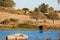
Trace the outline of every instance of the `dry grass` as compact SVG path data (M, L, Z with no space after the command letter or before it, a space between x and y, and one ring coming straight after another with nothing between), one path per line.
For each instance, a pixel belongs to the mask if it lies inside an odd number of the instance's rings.
M19 20L17 24L24 23L25 21L32 21L33 22L33 25L36 20L35 19L31 19L29 15L18 15L18 14L11 14L11 13L7 13L7 12L0 12L0 22L6 19L10 19L11 18L17 19ZM48 28L49 30L52 29L53 30L53 29L60 30L60 20L55 20L55 23L53 24L53 21L48 19L40 19L36 22L36 25L43 25L44 24L48 25ZM44 20L46 20L46 23L44 23ZM1 28L0 29L4 29L3 27ZM8 27L6 29L9 29ZM2 26L0 25L0 26ZM11 28L10 28L11 29ZM17 28L18 29L18 28ZM21 29L22 29L22 28Z

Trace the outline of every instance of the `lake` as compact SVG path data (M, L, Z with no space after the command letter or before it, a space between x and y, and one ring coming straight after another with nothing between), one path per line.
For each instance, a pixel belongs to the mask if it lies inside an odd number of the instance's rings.
M6 40L6 36L9 35L17 33L20 33L28 35L29 39L28 37L28 40L36 40L36 39L40 40L44 40L46 38L50 37L51 39L52 40L57 40L60 35L60 31L51 31L53 30L43 31L43 32L39 30L0 30L0 40Z

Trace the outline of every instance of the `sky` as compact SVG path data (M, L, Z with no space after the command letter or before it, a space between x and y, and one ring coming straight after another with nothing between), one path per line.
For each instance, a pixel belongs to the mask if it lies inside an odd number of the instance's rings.
M37 7L43 3L48 4L50 8L51 7L52 7L56 10L60 10L60 4L58 4L58 0L14 0L14 1L16 4L15 8L19 9L17 8L21 9L24 8L35 9L33 8Z

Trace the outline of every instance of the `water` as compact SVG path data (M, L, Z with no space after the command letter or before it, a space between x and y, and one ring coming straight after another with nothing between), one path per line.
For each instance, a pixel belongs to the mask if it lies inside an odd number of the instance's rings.
M40 40L44 40L46 38L50 37L51 39L52 40L57 40L60 35L60 31L50 31L52 30L40 32L39 30L0 30L0 40L6 40L6 36L9 35L17 33L20 33L28 35L29 39L28 37L28 40L36 40L36 39Z

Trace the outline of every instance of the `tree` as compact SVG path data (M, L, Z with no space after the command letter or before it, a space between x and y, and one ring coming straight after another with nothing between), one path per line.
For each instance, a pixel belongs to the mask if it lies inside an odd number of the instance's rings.
M47 5L44 3L42 3L39 7L40 11L43 13L47 13L48 5Z
M40 17L40 12L38 8L36 8L33 10L35 11L31 13L31 17L35 19L36 19L36 22Z
M0 6L5 7L14 7L15 6L15 2L12 0L0 0Z
M54 8L53 7L49 7L48 9L48 13L53 13L54 12Z
M30 10L27 8L25 8L21 9L25 11L24 14L24 16L27 12L28 11Z
M57 12L55 12L53 7L49 7L51 8L48 8L48 14L49 12L48 17L48 18L53 20L53 24L54 24L54 20L58 20L59 18Z
M49 7L48 9L48 13L49 13L47 16L48 18L53 20L53 25L54 23L54 19L56 19L57 15L58 17L57 13L54 13L54 8L53 7ZM55 16L56 16L56 17L55 18Z
M58 20L59 18L57 13L56 12L48 14L50 20L51 18L53 20L53 24L54 24L54 20Z

